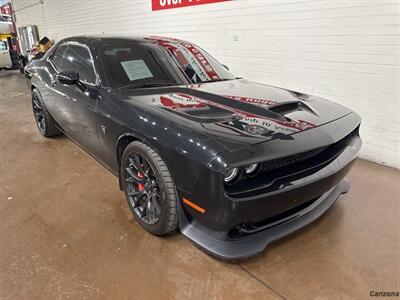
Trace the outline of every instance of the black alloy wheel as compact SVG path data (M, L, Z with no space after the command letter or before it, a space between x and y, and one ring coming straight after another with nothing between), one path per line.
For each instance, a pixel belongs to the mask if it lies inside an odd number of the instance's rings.
M40 100L37 95L33 95L32 102L34 115L37 126L39 130L42 134L44 134L46 130L45 116L45 112L43 108Z
M159 220L161 213L160 195L159 186L154 171L146 159L138 154L128 157L129 164L125 167L127 187L127 195L131 205L133 207L136 214L144 223L151 225L155 223Z
M129 206L137 222L149 232L155 235L163 235L176 229L178 225L177 210L177 204L178 198L174 182L165 163L156 150L140 141L132 141L126 148L122 156L121 162L120 173L122 186Z
M56 136L62 134L56 123L50 114L47 110L41 95L35 87L32 91L32 107L36 124L41 134L45 137L51 137Z

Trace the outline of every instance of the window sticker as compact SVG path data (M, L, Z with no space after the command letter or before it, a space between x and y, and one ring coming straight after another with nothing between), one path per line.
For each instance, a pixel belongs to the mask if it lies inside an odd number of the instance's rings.
M124 61L120 62L124 70L130 81L133 81L147 78L151 78L154 76L153 75L143 60L130 60L128 61Z

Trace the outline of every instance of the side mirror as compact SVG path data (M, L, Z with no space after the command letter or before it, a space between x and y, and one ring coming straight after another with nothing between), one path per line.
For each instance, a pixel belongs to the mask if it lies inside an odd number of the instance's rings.
M229 67L223 64L223 67L228 70L229 70Z
M57 74L57 78L60 83L69 85L76 84L79 80L79 75L77 72L73 71L63 71Z

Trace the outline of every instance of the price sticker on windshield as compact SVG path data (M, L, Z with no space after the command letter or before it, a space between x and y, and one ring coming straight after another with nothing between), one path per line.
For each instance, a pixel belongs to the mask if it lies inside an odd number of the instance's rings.
M151 78L154 76L153 75L143 60L130 60L128 61L124 61L120 62L124 70L130 81L133 81L147 78Z

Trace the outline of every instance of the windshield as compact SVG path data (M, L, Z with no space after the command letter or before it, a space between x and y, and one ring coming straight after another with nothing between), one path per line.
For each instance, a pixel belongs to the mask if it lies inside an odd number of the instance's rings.
M167 50L171 55L184 73L191 82L192 83L200 83L205 82L236 79L230 71L211 56L205 51L199 47L191 43L182 40L159 37L150 37L149 39L157 42L159 46Z
M114 44L102 47L100 51L104 68L109 85L114 88L124 88L147 87L180 84L166 67L164 62L162 62L162 57L152 49L135 43L127 43L123 44Z
M109 85L114 88L142 88L166 86L229 80L235 79L234 75L225 67L218 62L206 52L200 48L192 44L183 41L172 39L163 39L154 37L146 38L157 43L146 43L128 42L114 43L100 47L100 53L101 59Z

